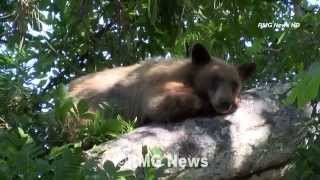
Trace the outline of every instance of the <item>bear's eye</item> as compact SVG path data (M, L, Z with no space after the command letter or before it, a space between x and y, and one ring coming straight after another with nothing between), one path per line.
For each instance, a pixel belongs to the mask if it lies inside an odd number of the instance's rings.
M239 87L239 83L236 81L232 81L231 83L232 91L235 92L238 88Z
M211 83L212 89L217 89L218 86L222 79L218 77L214 77L211 79Z

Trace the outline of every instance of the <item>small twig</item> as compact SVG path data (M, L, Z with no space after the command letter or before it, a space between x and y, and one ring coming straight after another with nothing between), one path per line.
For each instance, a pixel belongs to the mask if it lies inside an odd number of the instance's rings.
M1 16L0 15L0 20L7 19L13 16L16 12L17 11L13 11L12 13Z
M4 36L11 35L9 34L13 34L13 32L7 32L0 34L0 38Z
M270 51L278 53L282 50L281 48L277 49L273 48L265 48L264 51Z
M9 126L7 122L1 117L0 118L0 122L1 120L0 125L0 130L1 128L8 129L9 129Z

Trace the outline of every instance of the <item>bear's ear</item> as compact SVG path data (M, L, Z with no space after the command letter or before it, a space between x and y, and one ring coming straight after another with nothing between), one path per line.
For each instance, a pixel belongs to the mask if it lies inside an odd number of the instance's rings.
M196 65L203 65L209 63L211 60L211 58L206 48L202 45L198 43L197 43L193 45L191 49L192 63Z
M243 81L248 79L249 78L255 73L256 69L256 64L254 63L245 63L247 64L238 65L237 67L239 74L241 80Z

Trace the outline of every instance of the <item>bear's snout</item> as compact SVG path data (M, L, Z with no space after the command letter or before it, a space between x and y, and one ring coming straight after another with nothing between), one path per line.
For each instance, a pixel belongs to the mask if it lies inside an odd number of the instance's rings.
M221 100L216 104L214 108L218 113L225 114L233 112L235 108L234 102L232 100L224 99L222 100Z
M228 100L225 100L219 103L219 109L223 110L224 111L228 111L232 106L232 102Z

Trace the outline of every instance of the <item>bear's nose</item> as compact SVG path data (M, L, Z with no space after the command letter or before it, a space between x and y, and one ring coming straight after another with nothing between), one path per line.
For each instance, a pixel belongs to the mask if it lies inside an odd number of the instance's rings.
M219 105L220 109L225 110L229 110L231 108L232 104L232 102L227 100L223 100L225 101L221 101Z

